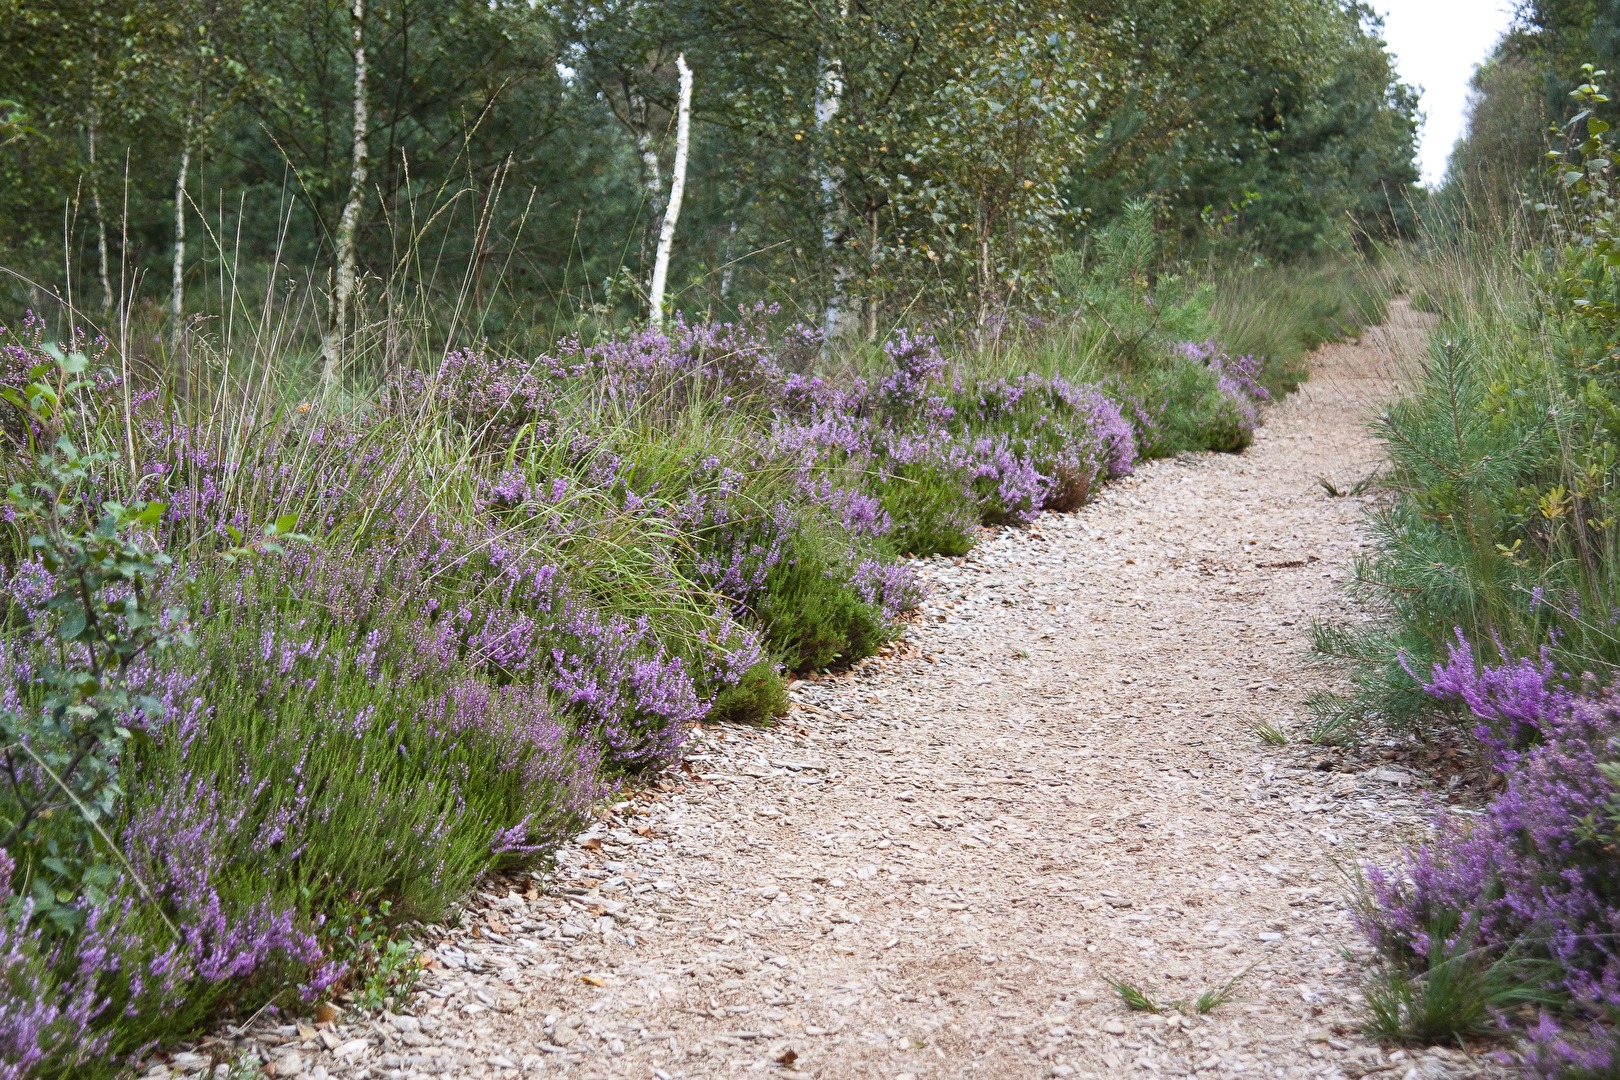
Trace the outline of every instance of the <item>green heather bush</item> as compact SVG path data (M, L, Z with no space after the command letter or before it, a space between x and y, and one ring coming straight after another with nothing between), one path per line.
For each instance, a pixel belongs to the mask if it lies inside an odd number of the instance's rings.
M1156 420L1144 444L1143 451L1145 457L1164 457L1191 450L1240 451L1252 442L1252 417L1246 417L1240 402L1218 392L1216 375L1207 367L1191 361L1170 361L1149 371L1135 384L1141 393L1143 405Z
M922 556L935 555L962 556L973 548L979 529L977 516L961 495L970 483L965 471L942 464L924 461L888 466L879 477L871 482L873 491L892 520L892 528L884 539L885 548L894 554Z
M839 538L817 522L794 530L784 543L780 561L769 571L759 612L766 627L766 640L773 656L792 672L820 671L838 662L869 656L895 633L879 605L863 600L851 583L848 555L839 549Z
M735 683L722 687L711 701L704 720L715 723L762 724L787 715L789 708L786 684L774 659L764 658L745 670Z

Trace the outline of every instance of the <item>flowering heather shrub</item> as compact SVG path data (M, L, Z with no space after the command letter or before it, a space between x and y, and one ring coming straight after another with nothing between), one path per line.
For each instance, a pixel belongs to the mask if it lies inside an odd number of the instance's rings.
M1251 355L1232 357L1214 340L1201 342L1183 342L1178 349L1187 358L1203 364L1216 374L1221 393L1248 403L1268 401L1271 395L1260 381L1264 360Z
M1033 375L965 385L953 375L932 337L899 333L883 350L893 369L870 385L858 379L849 387L834 387L819 379L795 375L785 381L774 433L776 449L809 462L836 461L862 470L891 521L894 552L960 554L972 545L973 517L985 524L1026 523L1042 509L1073 510L1083 503L1101 480L1129 474L1137 457L1136 433L1114 400L1097 387Z
M1455 642L1449 645L1446 663L1433 665L1431 679L1425 680L1402 659L1402 665L1433 699L1465 706L1479 722L1473 731L1498 763L1510 767L1517 762L1519 752L1535 744L1549 741L1557 724L1572 711L1580 694L1568 685L1569 679L1556 671L1549 649L1543 649L1537 659L1512 659L1500 644L1496 645L1500 664L1481 664L1460 628L1455 628Z
M967 446L965 454L972 492L979 507L980 518L987 525L1026 524L1035 518L1045 503L1052 480L1038 470L1034 461L1012 437L1004 435L975 437Z
M1620 1017L1620 807L1620 698L1590 685L1574 691L1547 661L1511 660L1480 667L1460 631L1446 663L1436 664L1423 689L1437 699L1465 705L1480 721L1478 732L1505 784L1478 820L1443 815L1435 839L1412 850L1394 870L1368 868L1368 902L1360 916L1362 928L1380 952L1400 967L1420 974L1436 940L1447 951L1460 947L1551 962L1548 989L1566 998L1574 1017ZM1530 1031L1530 1060L1543 1076L1591 1075L1612 1066L1612 1041L1600 1026L1585 1034L1563 1033L1549 1014Z
M1612 1080L1620 1066L1620 1034L1612 1020L1606 1024L1599 1022L1590 1023L1584 1031L1573 1031L1561 1025L1551 1012L1543 1010L1525 1033L1523 1060L1528 1074L1546 1080Z
M925 406L932 406L923 410L925 417L948 419L949 414L942 402L933 392L947 368L947 361L930 335L913 335L902 329L882 348L894 370L879 382L873 397L881 411L891 417L904 416Z
M138 1044L142 1026L203 1017L215 988L256 975L269 964L314 965L322 953L291 906L261 900L248 904L222 899L218 886L224 863L212 855L231 829L216 817L193 823L189 816L209 806L187 790L152 820L128 813L128 793L176 795L171 787L133 784L141 748L130 729L152 731L163 715L160 703L143 691L172 661L172 647L191 642L186 611L162 604L167 560L141 534L159 521L158 508L108 506L92 530L78 500L96 459L75 449L61 424L63 398L31 379L24 404L28 425L52 449L38 458L38 478L30 490L14 485L9 494L15 525L28 530L36 559L0 580L27 622L0 642L0 725L4 726L7 785L0 794L6 849L0 852L0 969L0 1016L22 1024L2 1037L19 1070L92 1072L107 1068ZM84 357L58 357L62 376L77 374ZM10 896L14 880L25 884L26 895Z
M131 388L129 426L115 376L101 371L73 404L75 425L109 451L86 471L76 506L147 499L163 506L147 540L176 557L157 587L166 603L184 598L197 628L196 649L132 662L125 678L152 705L123 716L141 735L119 764L122 789L108 824L139 879L115 874L71 933L49 932L22 900L0 922L0 1080L66 1069L106 1072L146 1046L202 1025L225 1002L250 1009L287 986L311 1000L365 974L347 970L326 917L353 910L355 895L388 902L391 919L434 919L490 867L525 862L555 845L627 774L670 765L694 719L761 720L786 708L781 669L812 670L870 655L922 596L917 576L900 555L968 551L982 522L1026 522L1042 509L1072 509L1135 464L1140 430L1101 387L1036 376L966 383L931 335L897 332L866 379L816 374L823 343L813 330L773 338L760 307L729 323L686 325L588 344L570 340L531 362L475 346L450 353L434 371L400 373L366 410L345 414L266 401L191 422L154 388ZM51 640L55 576L23 551L12 514L0 526L0 709L36 708ZM13 386L46 356L43 325L31 321L0 350L0 386ZM277 533L263 524L291 512L311 539L264 558L238 559ZM39 433L5 410L0 435L14 452ZM28 482L26 458L0 453L0 479Z
M1258 404L1270 399L1270 392L1258 381L1264 359L1251 356L1231 357L1214 340L1200 343L1185 342L1178 348L1185 358L1203 366L1215 376L1217 397L1201 397L1202 403L1212 406L1208 423L1212 424L1205 437L1215 450L1239 450L1251 443L1258 421Z
M1102 480L1131 474L1137 453L1135 433L1118 405L1095 386L1073 384L1059 377L1044 378L1030 375L1015 379L984 382L975 387L972 396L959 395L954 404L956 415L972 427L1009 430L1008 441L995 449L997 479L1033 472L1040 477L1039 488L1024 477L1014 481L990 504L994 509L986 521L1027 519L1030 511L1018 508L1028 500L1037 508L1069 513L1083 504Z
M350 598L376 581L369 574L347 594L299 595L273 567L245 581L226 578L208 586L216 599L240 588L242 619L214 622L199 643L196 667L168 679L161 690L181 703L207 689L206 709L177 708L144 764L149 780L212 786L232 813L244 813L231 863L268 878L293 864L342 893L387 885L408 917L430 917L503 855L548 847L571 829L585 810L611 788L602 774L606 740L594 730L599 718L565 692L538 680L503 681L482 673L453 610L419 620L353 619L328 602Z
M154 883L164 915L127 876L120 878L109 897L86 908L83 926L73 934L54 932L36 916L32 900L11 895L12 865L0 854L0 895L8 904L0 922L0 1077L108 1075L163 1035L200 1023L231 986L285 968L310 974L302 988L311 995L321 992L334 974L320 967L322 953L314 935L299 928L297 911L271 903L239 904L221 896L219 846L230 837L214 827L221 823L195 814L173 821L145 821L124 838L141 881Z

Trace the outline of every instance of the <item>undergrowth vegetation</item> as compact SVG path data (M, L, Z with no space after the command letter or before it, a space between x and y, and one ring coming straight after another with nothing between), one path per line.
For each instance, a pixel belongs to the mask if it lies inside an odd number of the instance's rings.
M4 726L0 1049L10 1076L107 1075L224 1013L305 1009L322 999L385 1007L409 982L411 961L396 937L414 920L441 920L482 873L540 863L600 799L673 763L693 722L764 722L785 710L784 675L851 663L891 641L921 596L912 557L968 551L983 528L1075 509L1146 456L1246 446L1261 402L1284 389L1306 333L1272 356L1233 355L1213 288L1125 257L1154 249L1153 214L1143 203L1087 264L1069 268L1063 313L929 332L898 330L878 347L836 344L760 305L729 321L562 340L534 359L476 344L326 398L270 355L221 353L205 382L130 363L104 340L52 333L34 317L6 332L0 355L0 464L10 491L0 532L0 721Z
M1383 500L1370 519L1376 547L1356 568L1356 591L1379 618L1370 624L1321 626L1318 647L1348 663L1356 692L1320 703L1315 739L1342 741L1365 729L1471 739L1492 781L1483 808L1442 813L1435 834L1393 866L1364 869L1358 918L1384 965L1369 992L1370 1029L1391 1040L1452 1041L1515 1034L1526 1069L1545 1078L1612 1077L1620 1073L1620 714L1613 679L1620 657L1620 379L1620 254L1612 139L1598 73L1588 67L1547 198L1533 219L1440 221L1423 244L1387 263L1420 310L1437 315L1425 359L1402 375L1407 391L1376 423L1391 462Z

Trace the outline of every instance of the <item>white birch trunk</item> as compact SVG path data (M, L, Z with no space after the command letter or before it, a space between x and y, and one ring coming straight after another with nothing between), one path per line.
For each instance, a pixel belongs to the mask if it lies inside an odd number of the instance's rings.
M661 171L656 142L650 127L648 104L645 98L638 89L632 88L627 91L628 113L633 130L634 143L642 166L642 177L649 216L647 220L657 220L661 216L663 199Z
M724 256L719 287L721 300L729 300L734 280L735 262L735 243L738 230L737 220L733 218L729 223L724 251Z
M875 201L869 198L866 211L867 221L867 254L869 283L866 307L867 320L866 337L869 342L875 342L877 338L879 299L876 290L875 280L878 267L879 224L878 211Z
M185 207L187 179L191 154L191 126L188 122L175 188L175 236L172 269L171 304L171 345L178 351L183 335L184 301L184 277L186 246L186 224Z
M334 288L327 333L323 345L323 385L330 389L340 376L348 328L348 310L354 295L356 282L356 236L367 176L369 111L367 93L367 67L364 40L364 0L353 0L350 19L354 62L353 135L350 190L340 218L338 229Z
M680 78L680 99L678 107L676 149L672 172L671 190L661 229L650 290L649 319L652 326L661 327L663 323L663 308L669 263L672 252L675 233L684 193L690 137L690 118L693 87L693 76L682 52L676 60Z
M92 101L88 118L88 146L89 182L97 233L98 268L102 295L102 311L104 315L112 309L113 299L110 280L107 233L100 194L97 167L98 111L96 104Z
M842 318L841 307L846 275L836 251L838 238L842 174L838 167L830 162L827 144L828 132L841 107L844 88L841 61L836 59L822 61L817 83L814 113L817 136L818 178L822 207L822 235L824 252L833 265L833 290L826 307L823 328L826 340L830 342L838 332ZM847 3L841 6L841 14L847 16Z

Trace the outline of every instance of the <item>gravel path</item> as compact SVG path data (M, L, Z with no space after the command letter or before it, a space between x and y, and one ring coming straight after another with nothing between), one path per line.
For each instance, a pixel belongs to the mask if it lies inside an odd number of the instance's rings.
M1200 455L1148 465L1081 512L994 534L967 559L927 562L934 597L897 649L851 673L796 684L792 719L766 731L701 730L681 776L620 805L561 855L555 874L488 886L455 929L429 934L435 961L407 1015L311 1029L262 1027L250 1037L274 1075L708 1077L750 1072L826 1078L1289 1076L1469 1077L1483 1068L1457 1051L1391 1055L1355 1033L1360 976L1339 867L1359 855L1381 857L1422 827L1422 777L1298 746L1268 747L1248 727L1259 720L1287 728L1329 673L1302 666L1312 617L1345 612L1337 585L1360 541L1361 499L1329 496L1319 477L1347 490L1379 463L1364 426L1367 407L1386 394L1396 356L1421 338L1419 318L1397 306L1389 328L1321 353L1305 390L1271 411L1254 447L1242 456ZM1189 999L1238 979L1233 998L1207 1015L1129 1013L1104 981L1115 975L1163 999Z

